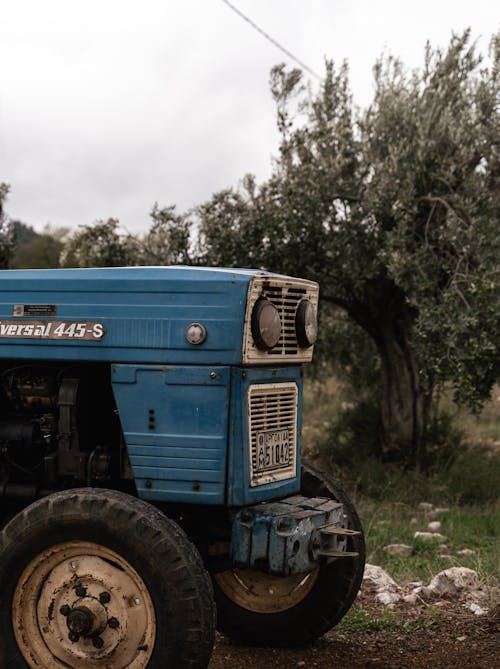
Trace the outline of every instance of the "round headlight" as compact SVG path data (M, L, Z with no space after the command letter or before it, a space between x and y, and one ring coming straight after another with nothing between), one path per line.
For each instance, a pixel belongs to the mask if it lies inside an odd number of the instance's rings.
M257 347L262 350L269 350L275 347L279 341L281 334L281 321L278 309L273 303L265 299L259 299L256 303L253 309L251 320L251 329L254 340Z
M296 327L296 332L298 343L301 348L306 348L311 346L316 342L318 330L316 309L312 303L307 299L303 299L299 304L296 313L295 323Z

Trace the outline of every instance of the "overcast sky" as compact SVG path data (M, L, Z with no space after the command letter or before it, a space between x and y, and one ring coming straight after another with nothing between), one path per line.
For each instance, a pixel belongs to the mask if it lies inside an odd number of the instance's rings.
M219 0L2 0L0 7L0 180L12 184L7 212L40 230L47 224L73 227L111 216L119 218L125 228L135 233L148 227L150 206L176 204L181 211L208 199L214 191L236 185L244 174L251 171L260 181L268 176L277 147L274 107L269 92L269 71L276 62L295 64ZM382 51L394 53L410 67L421 65L425 40L444 47L452 34L470 26L483 52L500 22L500 3L496 0L240 0L230 1L317 73L323 74L324 57L350 61L353 94L360 105L368 104L372 90L372 65Z

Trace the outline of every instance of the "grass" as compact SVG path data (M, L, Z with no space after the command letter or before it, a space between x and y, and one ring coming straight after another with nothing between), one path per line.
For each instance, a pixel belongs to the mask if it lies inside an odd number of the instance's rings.
M424 630L439 625L442 621L439 609L428 605L422 616L413 621L408 621L400 611L385 610L375 613L360 606L354 606L341 621L337 629L349 633L365 633L378 632L384 630L390 630L405 633L410 633L419 630Z
M500 447L500 384L493 387L490 401L486 404L478 417L464 411L456 411L457 420L462 428L466 433L469 441L473 443L482 443L486 445Z
M427 531L427 525L431 519L428 514L416 505L388 501L380 503L365 499L359 499L357 505L364 527L367 546L367 561L382 566L398 582L414 580L423 580L426 584L438 572L453 566L461 566L473 569L478 573L481 582L488 586L495 584L499 568L499 550L500 507L496 505L485 507L468 506L460 507L453 506L438 516L442 526L440 531L447 539L443 546L435 542L430 543L414 538L415 531ZM413 551L411 557L390 556L384 551L384 547L394 543L404 543L412 547ZM458 551L466 548L474 551L474 555L460 555Z
M353 407L343 401L344 389L334 377L324 382L308 381L305 389L303 447L304 453L332 470L354 500L364 527L367 545L367 561L382 566L399 583L422 579L426 585L436 573L452 566L467 567L476 570L482 584L492 591L498 590L500 513L500 385L493 389L492 397L478 417L456 408L446 394L441 401L450 422L448 450L427 474L403 470L383 463L357 442L347 450L344 443L328 444L327 436L335 418ZM431 517L417 505L423 501L450 509L434 518L442 523L440 532L447 537L445 545L424 542L414 538L415 531L426 531ZM365 620L363 611L355 608L353 625L395 625L391 612L381 618ZM383 548L392 543L404 543L412 546L412 556L405 558L388 555ZM462 548L474 551L473 555L459 555ZM454 430L463 437L461 441L453 441Z

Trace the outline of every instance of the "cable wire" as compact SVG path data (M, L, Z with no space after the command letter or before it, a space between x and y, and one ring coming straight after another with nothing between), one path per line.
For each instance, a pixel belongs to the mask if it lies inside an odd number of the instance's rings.
M288 50L275 40L275 39L262 29L252 20L242 12L228 0L221 0L225 4L265 38L299 65L300 67L308 72L320 81L323 79L317 73L296 57Z

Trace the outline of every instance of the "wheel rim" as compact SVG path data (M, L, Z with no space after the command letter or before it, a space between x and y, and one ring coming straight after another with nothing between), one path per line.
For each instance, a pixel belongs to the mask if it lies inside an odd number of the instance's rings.
M299 574L286 577L275 576L252 570L233 569L216 575L215 579L218 585L227 597L240 606L250 611L261 614L270 613L276 613L287 610L301 602L310 592L314 586L319 574L319 568L307 574Z
M141 577L127 561L114 551L95 543L75 541L57 545L42 552L33 559L21 575L14 594L12 613L13 628L18 646L28 665L33 669L109 669L145 669L151 656L156 636L156 620L151 596Z

